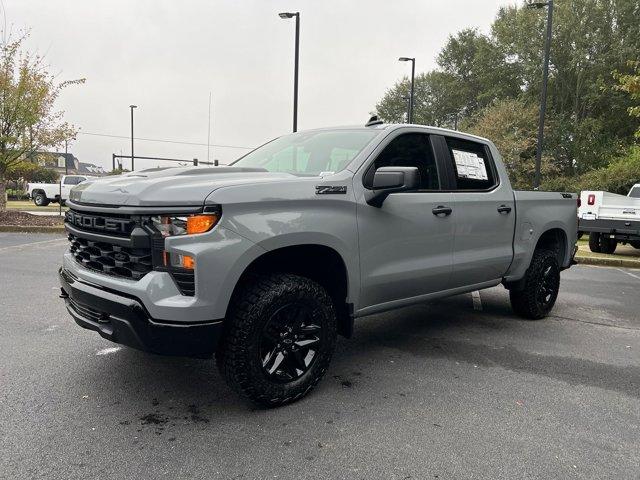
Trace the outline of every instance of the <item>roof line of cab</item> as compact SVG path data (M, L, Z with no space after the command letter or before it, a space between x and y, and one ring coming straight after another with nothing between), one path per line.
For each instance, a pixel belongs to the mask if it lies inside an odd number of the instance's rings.
M389 131L401 129L418 129L425 130L426 133L433 133L456 137L458 138L479 141L490 144L492 143L489 139L475 135L450 129L427 125L399 123L385 123L376 116L372 116L365 125L351 125L328 127L324 127L306 130L304 131L318 131L341 130L371 130L371 129L389 132Z

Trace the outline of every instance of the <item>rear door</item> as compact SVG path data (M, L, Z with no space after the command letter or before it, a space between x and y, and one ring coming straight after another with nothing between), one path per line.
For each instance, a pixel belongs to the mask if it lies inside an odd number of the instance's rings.
M446 163L448 170L449 186L453 194L452 202L455 224L453 256L453 271L451 279L452 288L474 285L498 279L504 275L510 266L513 256L513 240L516 213L513 192L508 180L501 181L500 176L488 145L470 140L444 136L443 141L445 146L442 150L446 156Z
M451 212L446 211L451 205L452 193L441 190L441 168L437 165L430 136L421 131L395 133L380 144L372 156L373 160L364 167L362 186L366 187L376 168L387 166L410 166L419 168L422 183L418 191L393 193L388 196L380 208L368 205L360 194L357 207L357 215L361 269L361 304L363 308L411 298L448 289L451 274L454 230ZM445 213L437 213L439 208Z

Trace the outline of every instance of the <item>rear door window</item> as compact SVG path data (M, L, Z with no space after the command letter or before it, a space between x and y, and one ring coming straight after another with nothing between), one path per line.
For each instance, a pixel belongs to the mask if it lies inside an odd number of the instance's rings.
M456 185L456 190L463 191L480 191L493 189L498 183L494 165L491 158L487 147L483 144L471 141L448 137L445 139L450 153Z

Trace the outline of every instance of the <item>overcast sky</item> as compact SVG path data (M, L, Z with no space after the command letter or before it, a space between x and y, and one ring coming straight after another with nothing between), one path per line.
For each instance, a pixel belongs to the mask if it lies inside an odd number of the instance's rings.
M129 104L135 104L135 137L201 143L201 146L136 140L136 155L206 159L208 97L213 93L211 143L252 147L291 130L292 112L294 21L279 19L278 11L301 11L299 130L326 126L364 123L385 91L410 70L410 64L396 61L399 56L415 56L417 73L435 67L435 57L449 35L469 26L487 31L500 6L515 3L511 0L304 0L108 0L3 0L8 24L15 30L30 28L29 48L42 53L61 80L86 77L86 84L67 89L57 105L66 112L66 119L84 131L70 149L80 160L110 167L112 153L130 154L130 140L92 136L85 134L130 135ZM213 146L210 155L226 164L247 150ZM159 162L139 161L135 168L155 166Z

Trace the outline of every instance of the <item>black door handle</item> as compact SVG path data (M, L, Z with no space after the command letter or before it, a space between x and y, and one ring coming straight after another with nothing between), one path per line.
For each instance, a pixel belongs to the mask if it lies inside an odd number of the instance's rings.
M510 206L504 205L502 205L497 208L497 211L502 214L507 214L511 212L512 208Z
M439 206L432 209L432 213L437 216L447 216L451 214L452 212L452 208L444 206Z

